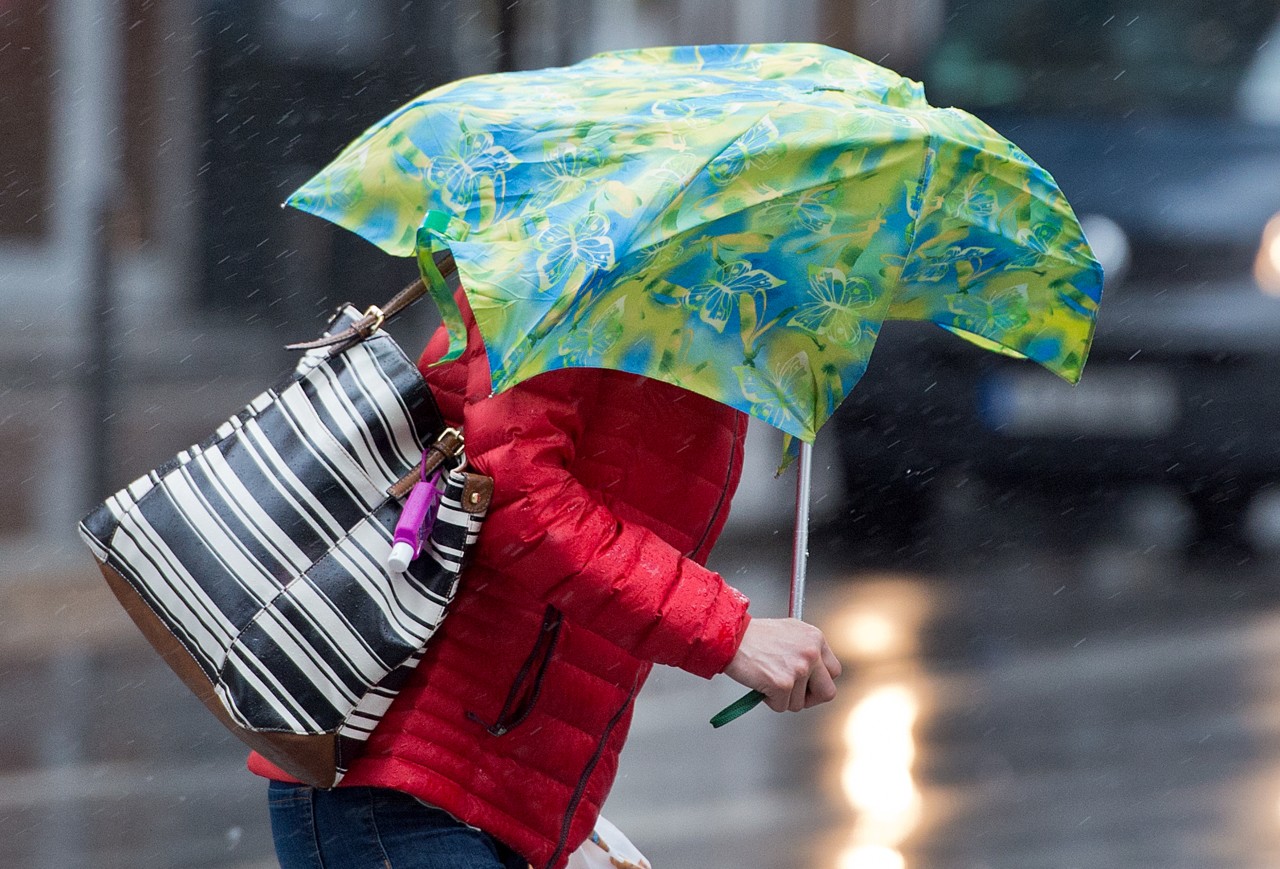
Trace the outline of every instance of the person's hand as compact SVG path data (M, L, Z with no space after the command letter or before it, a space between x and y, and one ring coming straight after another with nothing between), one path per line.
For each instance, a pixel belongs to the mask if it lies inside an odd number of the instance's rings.
M737 653L724 671L730 678L765 695L765 703L775 711L798 711L832 700L836 693L835 679L839 677L842 668L819 629L798 619L754 619L749 623Z

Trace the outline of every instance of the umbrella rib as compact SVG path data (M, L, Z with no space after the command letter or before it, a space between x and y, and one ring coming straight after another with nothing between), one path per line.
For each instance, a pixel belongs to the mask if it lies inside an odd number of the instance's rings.
M720 215L714 220L722 220L764 205L825 187L838 185L840 180L827 179L812 184L782 192L754 201L738 209ZM928 157L922 167L916 189L923 189L923 185L930 182L936 150L933 143L935 137L922 123L913 120L924 132L928 143L927 148ZM697 227L691 227L669 235L664 236L641 248L628 252L627 256L646 251L687 233L695 231L705 231L705 224ZM695 172L690 175L691 180L702 174L707 166L734 144L741 139L741 134L709 159ZM912 224L912 237L911 248L907 252L908 257L914 248L917 218ZM679 193L666 202L660 211L666 211L677 198ZM766 112L757 119L756 123L768 116L770 112ZM634 236L634 231L626 240Z
M702 175L710 164L726 151L741 140L746 133L770 115L772 111L780 105L780 101L774 101L748 124L740 133L693 171L661 207L652 211L656 216L666 213L677 200L686 192L688 182ZM620 262L634 253L648 250L684 232L663 238L636 251L630 251L614 263L614 268L607 271L595 268L585 275L581 287L588 287L597 276L606 275L615 270ZM628 244L642 226L642 221L636 221L632 229L615 243L615 250L626 250ZM556 328L567 313L566 309L550 328ZM539 319L538 326L545 325L545 314Z
M917 179L916 189L913 196L912 211L915 216L911 224L910 237L903 259L903 267L905 268L915 250L919 232L921 212L925 199L928 186L932 183L934 167L937 155L934 135L925 125L913 118L912 120L924 129L926 136L926 145L925 158L922 162L921 169Z
M689 183L706 172L709 165L742 140L743 136L771 114L782 102L774 101L756 117L732 139L709 157L697 169L690 173L687 178L659 209L654 209L653 214L660 216L664 214L687 192ZM641 221L636 221L635 226L619 243L617 249L625 250L641 227ZM640 249L647 250L682 233L678 233L662 238Z

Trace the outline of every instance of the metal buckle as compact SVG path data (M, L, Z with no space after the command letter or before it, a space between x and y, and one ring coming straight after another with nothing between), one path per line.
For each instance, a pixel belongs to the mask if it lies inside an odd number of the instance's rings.
M433 445L434 448L447 455L458 462L452 470L456 472L462 472L467 466L464 435L461 430L451 427L446 427L439 435ZM440 442L450 436L456 439L456 447L452 449L442 446Z
M373 317L374 321L372 325L368 327L366 335L372 334L380 329L385 321L385 315L381 308L376 305L370 305L364 314L364 318Z

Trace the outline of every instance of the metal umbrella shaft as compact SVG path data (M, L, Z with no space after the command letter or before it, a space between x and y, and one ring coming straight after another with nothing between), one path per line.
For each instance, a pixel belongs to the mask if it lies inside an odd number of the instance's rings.
M796 619L802 619L808 551L813 445L802 441L800 445L796 493L795 523L793 533L793 553L789 608L789 616Z
M793 553L789 608L789 617L802 619L807 566L812 468L812 445L802 441L800 445L797 479L795 519L793 535ZM752 690L711 718L712 726L718 728L741 716L765 699L763 692Z

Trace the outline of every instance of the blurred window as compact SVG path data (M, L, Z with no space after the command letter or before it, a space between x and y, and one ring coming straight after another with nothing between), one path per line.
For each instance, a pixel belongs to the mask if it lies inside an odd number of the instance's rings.
M283 61L298 65L343 70L359 69L376 62L384 46L384 36L391 25L386 3L371 3L366 0L273 0L263 6L263 32L266 48Z
M1259 48L1258 56L1243 80L1239 96L1240 113L1245 117L1256 122L1273 125L1280 125L1280 16Z
M146 239L155 238L157 175L162 150L166 147L161 97L167 71L160 51L165 37L161 18L165 4L154 0L127 0L123 5L124 23L124 105L123 146L124 201L121 205L131 232Z
M930 101L936 104L953 104L969 108L1012 107L1040 114L1097 114L1226 115L1237 110L1240 87L1254 65L1280 12L1280 0L1136 0L1119 4L1105 0L981 0L951 4L940 42L936 45L926 72Z
M0 237L43 238L48 228L48 213L52 206L53 108L58 77L52 57L51 4L38 0L0 0ZM160 84L164 69L158 55L163 36L159 21L159 4L154 0L128 0L123 5L125 119L122 128L126 205L129 217L150 235L153 229L156 162L161 147Z
M0 0L0 237L42 237L46 231L50 192L49 169L51 110L50 5L42 0Z
M40 434L35 426L24 420L9 418L0 429L0 454L6 458L0 465L0 489L6 496L0 499L0 539L34 531L36 523L35 519L39 514L37 499L39 488L32 484L33 469L39 466L41 455L38 447ZM36 406L34 400L27 406ZM17 406L24 404L20 398Z

